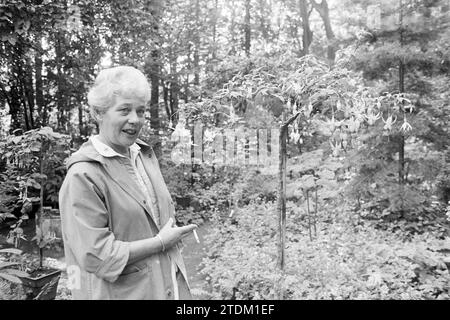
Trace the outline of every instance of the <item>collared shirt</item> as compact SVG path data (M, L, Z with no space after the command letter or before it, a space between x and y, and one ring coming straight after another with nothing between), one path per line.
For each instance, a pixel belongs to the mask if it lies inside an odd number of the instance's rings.
M156 194L150 179L145 171L140 154L141 147L135 143L129 147L130 153L130 160L134 173L133 178L137 183L145 197L150 207L152 216L156 224L161 228L160 221L160 216ZM100 140L98 134L90 137L92 144L99 154L105 157L117 157L129 158L121 154L102 142ZM172 260L171 265L171 272L174 289L174 296L177 301L178 299L178 287L176 279L176 273L178 269L175 263Z

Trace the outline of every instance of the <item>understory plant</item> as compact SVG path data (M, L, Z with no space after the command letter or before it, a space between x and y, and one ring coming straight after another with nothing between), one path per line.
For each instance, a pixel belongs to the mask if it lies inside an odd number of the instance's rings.
M6 164L6 170L0 177L2 181L8 185L19 194L17 196L22 203L21 214L23 215L20 221L28 219L28 215L31 211L32 203L38 200L40 209L36 211L35 225L36 223L36 236L31 240L35 240L39 248L40 264L42 268L43 253L43 249L55 239L54 235L43 233L41 219L45 202L57 205L58 191L63 179L65 172L64 160L71 152L69 144L70 136L55 132L49 127L43 127L39 129L30 130L21 135L13 135L8 137L5 142L0 142L0 150L2 150L2 159ZM17 223L12 231L12 234L20 237L20 223ZM17 245L17 241L13 242Z
M306 225L306 213L293 209L294 204L289 202L287 222L286 265L283 273L276 266L276 205L272 203L252 203L237 211L232 219L217 221L207 239L208 254L204 261L203 273L207 274L208 286L213 298L224 299L449 299L450 275L447 267L445 254L450 247L450 239L437 239L431 235L416 235L407 242L400 231L393 232L376 229L372 223L358 218L343 204L335 203L328 208L328 214L322 211L317 226L317 234L311 242Z

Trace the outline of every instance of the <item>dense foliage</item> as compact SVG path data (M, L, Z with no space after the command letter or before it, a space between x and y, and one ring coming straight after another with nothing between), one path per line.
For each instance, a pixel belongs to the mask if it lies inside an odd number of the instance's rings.
M276 267L276 206L272 203L252 203L239 209L234 216L234 220L216 221L207 241L208 255L205 259L203 272L208 275L208 286L213 298L222 299L448 299L450 275L448 269L449 260L444 253L448 252L450 243L446 240L438 240L429 234L405 240L403 232L383 231L376 229L373 224L356 217L345 203L336 203L320 210L316 237L312 242L309 238L306 225L307 215L296 209L295 204L291 202L288 227L287 265L283 273Z

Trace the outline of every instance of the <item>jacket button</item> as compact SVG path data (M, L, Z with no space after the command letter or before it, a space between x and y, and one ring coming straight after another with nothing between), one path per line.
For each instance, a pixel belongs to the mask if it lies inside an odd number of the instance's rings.
M167 291L167 296L170 297L172 296L172 292L169 288Z
M146 204L146 200L143 200L143 203Z

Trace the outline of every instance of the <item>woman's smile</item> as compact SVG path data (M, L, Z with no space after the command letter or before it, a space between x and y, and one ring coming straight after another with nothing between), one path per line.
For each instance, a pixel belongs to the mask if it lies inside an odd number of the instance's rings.
M118 95L115 99L115 104L106 111L101 117L99 135L102 141L121 154L126 154L128 149L136 140L145 121L145 101L135 97L127 98Z
M137 135L138 131L135 129L123 129L125 130L121 130L125 133L131 136L133 136Z

